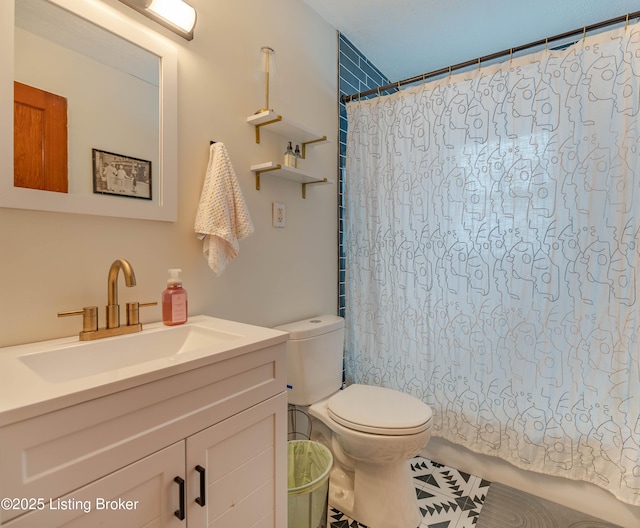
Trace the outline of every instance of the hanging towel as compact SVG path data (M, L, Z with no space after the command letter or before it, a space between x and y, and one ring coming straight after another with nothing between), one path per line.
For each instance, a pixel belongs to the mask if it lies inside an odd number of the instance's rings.
M209 160L194 227L198 237L203 240L203 253L209 265L216 275L220 276L228 263L236 257L239 251L239 242L253 233L254 228L233 168L225 146L221 143L213 143L210 148L210 155Z

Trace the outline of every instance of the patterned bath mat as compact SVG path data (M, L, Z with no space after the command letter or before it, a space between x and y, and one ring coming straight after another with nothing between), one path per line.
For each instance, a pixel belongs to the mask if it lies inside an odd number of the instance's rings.
M483 479L423 458L418 457L412 461L412 467L418 500L419 507L424 518L420 528L475 528L491 483Z
M410 462L419 506L423 519L420 528L476 528L477 520L489 487L490 483L480 478L437 463L421 457L416 457ZM329 507L328 528L367 528L355 520L349 518L334 508Z

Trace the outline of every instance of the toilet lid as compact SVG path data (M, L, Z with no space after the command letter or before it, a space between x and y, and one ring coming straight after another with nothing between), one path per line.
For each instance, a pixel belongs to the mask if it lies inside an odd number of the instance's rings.
M375 434L386 435L406 435L419 433L430 427L432 416L431 408L420 400L410 395L395 390L379 387L354 384L337 393L327 401L327 410L332 419L344 426L353 430Z

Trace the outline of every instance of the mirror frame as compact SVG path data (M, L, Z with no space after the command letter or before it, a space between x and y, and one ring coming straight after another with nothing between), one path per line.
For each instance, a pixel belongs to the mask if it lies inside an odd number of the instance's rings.
M177 51L174 44L98 0L47 0L53 3L147 50L160 58L160 124L159 167L153 170L159 175L158 198L150 203L142 200L118 199L103 195L70 194L14 187L13 156L13 127L14 37L15 1L1 0L0 5L0 49L4 50L0 55L0 116L0 207L152 220L175 222L177 217Z

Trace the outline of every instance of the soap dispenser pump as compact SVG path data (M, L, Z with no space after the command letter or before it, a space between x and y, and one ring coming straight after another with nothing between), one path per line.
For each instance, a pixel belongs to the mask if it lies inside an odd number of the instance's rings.
M295 158L296 168L300 169L301 167L301 163L304 158L302 156L299 145L296 145L294 154Z
M187 292L182 286L182 280L180 277L181 269L169 269L169 278L167 282L167 286L162 295L162 310L163 322L165 325L172 326L186 323L188 318L188 311Z
M293 143L289 142L286 150L284 156L284 165L288 167L294 167L295 169L296 162L295 155L292 146L292 144Z

